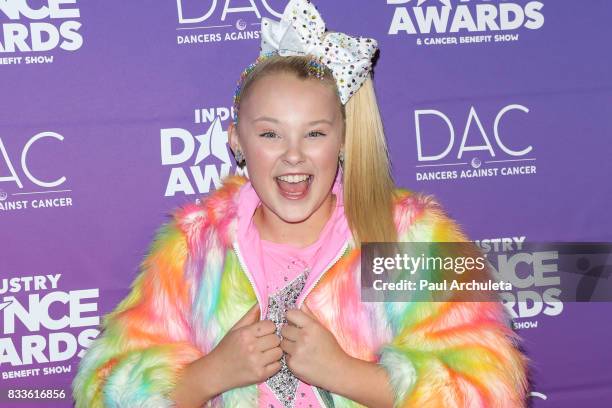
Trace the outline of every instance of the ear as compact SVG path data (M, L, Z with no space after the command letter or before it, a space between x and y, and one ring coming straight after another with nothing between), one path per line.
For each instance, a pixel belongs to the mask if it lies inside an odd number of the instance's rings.
M234 152L241 150L239 140L237 129L234 122L230 120L230 123L227 128L228 140L231 150Z

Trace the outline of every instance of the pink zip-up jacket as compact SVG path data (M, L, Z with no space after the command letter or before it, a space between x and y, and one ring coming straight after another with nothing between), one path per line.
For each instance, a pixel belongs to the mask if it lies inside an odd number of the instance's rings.
M82 358L72 385L76 407L173 407L169 396L186 365L207 354L219 343L227 331L259 300L260 306L266 302L258 298L257 281L244 262L244 252L251 250L237 242L238 213L240 190L249 181L241 176L229 176L224 181L223 186L197 204L187 204L177 209L170 220L159 229L128 295L102 322L102 331ZM517 348L519 338L511 329L507 314L500 302L386 302L368 303L360 301L360 250L349 237L319 276L308 281L300 301L305 302L321 324L333 333L343 350L351 356L380 364L388 373L397 407L524 407L526 402L528 360ZM394 218L400 242L466 242L467 238L457 223L452 221L432 196L397 188L394 195ZM225 392L210 402L211 406L245 408L258 406L258 388L255 384ZM322 407L362 407L355 401L320 388L312 387ZM461 256L447 252L441 256Z
M253 221L253 214L262 201L250 182L244 184L239 193L237 244L242 248L248 248L248 251L240 250L245 266L253 280L262 316L268 316L268 298L275 290L266 288L270 285L274 286L274 276L279 282L279 289L285 286L290 280L282 281L282 274L271 265L278 265L278 260L286 259L287 265L281 265L283 269L289 268L297 274L301 273L306 265L309 269L309 276L301 296L297 300L297 304L301 304L306 293L323 275L327 266L331 264L350 238L350 230L344 212L342 173L341 167L332 186L332 193L335 197L335 204L331 215L325 224L316 242L301 250L287 244L269 243L263 244L258 230ZM293 407L297 408L304 407L318 408L325 406L317 399L318 395L307 383L300 381L294 395ZM266 382L259 384L258 392L259 406L269 408L283 406ZM266 263L270 270L265 271ZM300 262L295 265L291 262ZM267 247L268 251L263 250Z

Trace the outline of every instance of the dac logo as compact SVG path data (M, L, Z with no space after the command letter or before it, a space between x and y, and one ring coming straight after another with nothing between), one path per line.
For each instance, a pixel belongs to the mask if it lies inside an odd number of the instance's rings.
M537 171L534 163L524 166L514 166L519 162L534 162L535 158L526 156L532 152L534 147L530 144L521 146L516 145L515 135L501 132L499 127L502 122L506 123L516 117L505 118L510 112L517 111L527 114L530 110L521 104L510 104L500 109L491 126L484 126L474 107L470 106L469 112L463 130L461 139L458 144L455 135L455 128L449 116L439 110L432 109L414 110L417 162L434 162L430 164L424 164L416 165L417 168L433 168L438 167L447 169L455 167L468 166L473 168L459 172L455 170L417 172L416 177L417 181L426 180L465 178L492 176L503 175L533 174ZM423 118L431 118L426 122L430 125L434 122L449 130L432 132L425 137L427 132L423 130ZM485 158L473 157L469 162L461 161L465 152L480 152ZM468 144L468 136L474 133L478 135L478 141L473 141L474 135ZM493 165L492 167L482 167L484 164ZM470 133L471 128L475 130Z
M21 152L20 159L20 166L23 173L32 183L39 187L48 188L56 187L62 184L66 181L66 177L62 176L54 180L43 180L33 175L28 166L28 154L32 146L37 142L44 138L53 138L60 141L64 140L63 136L54 132L42 132L28 139ZM0 153L2 156L11 176L5 177L0 177L0 182L4 182L13 181L20 189L24 188L22 181L19 177L4 145L0 137Z
M41 6L40 1L34 2L26 0L1 0L0 5L0 17L8 19L10 21L2 23L2 31L0 39L0 53L33 52L45 52L60 48L66 51L75 51L82 47L83 38L79 31L82 24L77 20L80 16L80 12L76 4L76 0L45 0ZM46 58L26 57L25 63L48 62L53 62L52 56ZM9 63L20 64L22 57L13 57Z
M33 136L24 144L18 159L12 159L6 147L0 137L0 172L8 172L8 176L0 174L0 211L13 210L20 210L30 208L63 207L72 205L72 198L67 196L52 198L16 199L8 200L9 194L1 188L7 185L13 184L21 190L25 189L24 176L38 191L25 192L21 191L11 194L15 197L41 197L41 194L49 194L69 192L72 190L57 190L56 188L65 184L67 179L65 175L54 175L55 178L43 176L32 171L29 154L32 148L43 140L53 140L63 142L65 138L60 134L46 130ZM48 168L52 168L53 160L48 160ZM44 144L39 149L44 149Z
M180 192L186 195L203 194L210 192L212 183L217 189L221 184L221 180L230 173L232 165L227 145L228 139L227 132L222 129L220 116L215 116L214 121L204 134L194 135L188 130L180 128L173 128L161 129L161 164L165 166L172 166L166 187L165 196L174 196ZM237 167L236 173L245 174L244 170ZM209 162L202 167L201 163L205 160ZM199 115L200 110L196 110L196 115Z
M544 23L544 16L541 11L544 5L541 1L529 1L524 4L509 2L500 2L496 4L488 0L482 0L474 5L475 1L462 0L462 3L470 2L470 4L459 4L453 7L450 0L418 0L415 6L412 0L387 0L387 4L395 6L393 17L388 30L389 35L405 34L410 35L450 34L459 33L486 33L504 31L514 31L524 28L532 30L540 29ZM518 34L504 34L461 37L429 38L417 38L417 44L433 45L483 42L518 41Z
M187 24L200 23L207 20L218 10L217 5L217 0L210 1L196 0L177 0L178 20L180 24ZM244 2L237 2L241 5L236 7L231 7L232 0L224 0L219 21L224 22L229 14L247 13L255 15L257 19L261 19L260 6L269 13L279 18L282 16L282 13L277 12L269 5L267 0L261 0L261 4L258 8L254 1L250 1L250 6L244 6ZM191 12L190 17L186 15Z
M177 35L177 44L191 44L254 39L260 39L260 32L259 28L248 30L248 26L258 26L262 17L262 11L270 15L280 18L282 14L271 7L268 0L250 1L250 6L245 6L244 1L238 1L226 0L222 2L201 0L177 0L177 13L179 26L176 30L185 33ZM228 17L237 17L232 23L228 24ZM206 30L206 33L197 33L198 30ZM249 24L250 19L255 20Z
M415 110L415 116L416 138L418 158L419 161L428 161L443 160L448 156L455 145L455 129L449 117L439 110L428 109L426 110ZM464 151L487 151L492 158L496 156L495 150L500 150L510 156L518 157L523 156L532 151L533 146L529 145L520 150L515 150L505 144L502 140L499 129L500 122L507 113L513 110L518 110L525 113L529 112L528 108L524 106L516 104L504 106L496 116L492 127L492 131L495 143L495 148L492 144L490 138L473 106L470 106L470 109L459 147L457 151L457 159L461 159ZM421 131L420 118L425 115L432 115L442 119L447 126L449 131L448 136L448 143L444 151L436 155L432 155L428 156L423 154L423 143ZM469 131L474 122L482 138L483 145L476 145L466 146Z

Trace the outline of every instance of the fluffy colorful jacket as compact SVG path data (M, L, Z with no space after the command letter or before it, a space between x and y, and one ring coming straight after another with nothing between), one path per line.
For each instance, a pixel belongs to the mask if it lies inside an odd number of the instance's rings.
M72 385L77 408L116 407L170 407L174 405L168 397L184 367L212 350L237 320L258 301L233 247L236 233L237 193L246 180L243 176L229 176L219 189L198 204L188 204L178 209L171 220L160 228L128 296L110 313L103 318L102 331L84 355ZM322 277L304 300L322 324L332 332L345 352L360 359L379 363L387 370L394 392L397 407L525 407L527 358L516 348L518 338L512 330L502 305L497 302L447 302L363 303L359 301L360 251L350 242L348 249ZM467 240L458 225L450 219L433 197L400 189L396 189L394 219L402 242L455 242ZM253 385L226 392L212 401L215 407L257 407L257 387ZM357 407L361 405L342 396L317 388L315 393L325 407Z

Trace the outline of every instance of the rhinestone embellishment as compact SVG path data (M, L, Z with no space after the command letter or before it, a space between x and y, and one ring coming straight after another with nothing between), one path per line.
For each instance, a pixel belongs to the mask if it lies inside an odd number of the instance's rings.
M281 289L269 297L268 304L268 310L266 318L274 322L276 326L276 334L281 337L281 330L283 325L287 323L286 314L287 310L295 307L297 299L304 288L310 269L306 267L303 272ZM295 399L295 395L300 381L297 378L288 367L286 361L286 352L280 359L281 369L272 376L267 379L266 383L285 408L293 408Z

